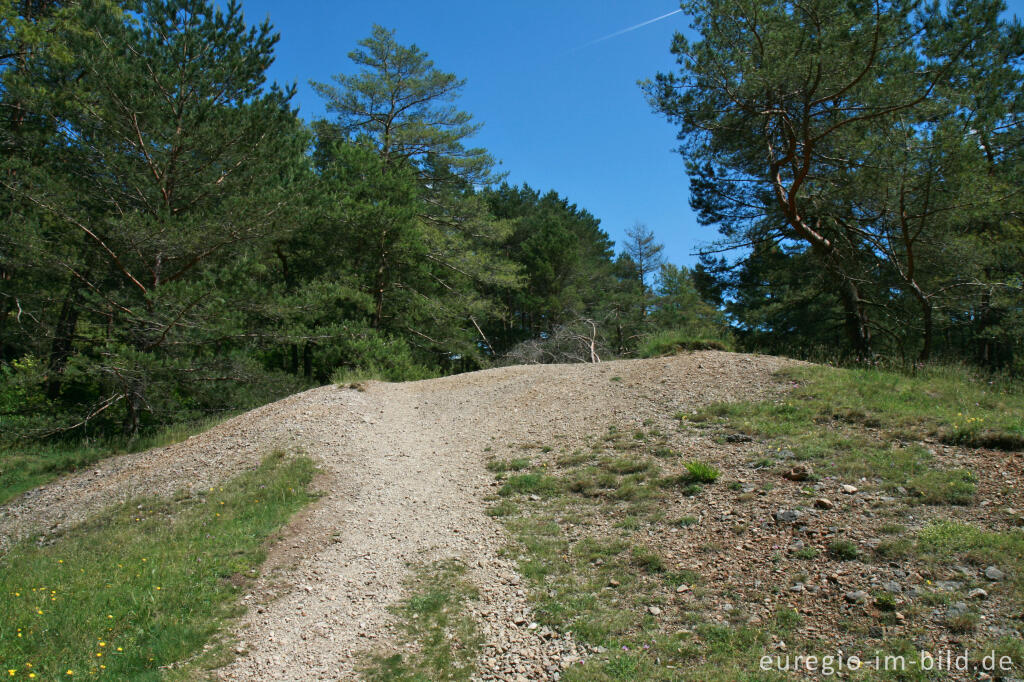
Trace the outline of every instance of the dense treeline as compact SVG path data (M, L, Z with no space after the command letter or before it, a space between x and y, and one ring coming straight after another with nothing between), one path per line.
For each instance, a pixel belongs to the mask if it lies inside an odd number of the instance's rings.
M818 352L867 359L881 355L915 361L954 359L1020 372L1024 369L1024 168L1021 164L1024 31L1018 21L1000 20L1001 0L957 0L929 3L908 0L776 2L756 0L688 0L681 5L694 19L695 43L677 34L672 49L680 65L679 73L661 74L645 87L653 106L680 127L681 150L691 177L692 204L704 224L717 226L723 239L705 249L697 277L702 294L729 312L745 345L781 353Z
M2 438L105 436L247 407L310 385L354 375L407 380L480 367L497 362L591 360L633 352L655 332L725 340L724 316L699 300L690 273L663 263L652 234L636 225L619 255L595 218L559 195L503 184L487 151L467 146L478 125L455 105L463 81L436 68L423 50L398 43L393 33L379 27L350 54L356 68L314 87L324 100L329 117L306 124L291 106L293 90L265 82L277 38L268 24L248 28L236 2L221 11L205 0L106 1L22 0L0 4L0 144L3 156L0 171L0 350Z
M146 428L254 405L310 385L361 376L410 380L506 362L592 361L710 344L781 353L922 361L949 358L1024 372L1024 240L1021 163L1024 29L1000 19L999 0L923 4L909 0L784 2L697 0L684 2L700 40L674 39L680 72L660 75L644 87L653 106L679 126L695 210L721 233L693 272L665 263L653 233L638 223L617 250L595 217L556 192L506 184L487 151L469 144L480 125L456 105L464 82L380 26L356 46L346 72L313 87L325 102L326 118L304 122L292 105L293 89L266 82L277 38L270 25L246 26L237 2L220 11L208 0L19 0L0 3L0 377L0 439L133 435Z

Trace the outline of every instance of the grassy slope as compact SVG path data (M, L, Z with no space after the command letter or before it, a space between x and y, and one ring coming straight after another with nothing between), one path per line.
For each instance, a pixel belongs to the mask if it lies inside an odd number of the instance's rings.
M112 679L157 680L167 676L161 668L195 656L214 638L222 622L237 612L236 597L263 560L263 541L312 498L306 489L315 471L310 460L272 455L261 466L195 498L182 492L173 499L138 499L84 522L51 545L39 547L25 541L0 558L0 659L5 679L68 679L93 676Z
M568 670L565 680L753 680L790 679L756 667L772 641L788 641L792 652L816 653L833 642L802 643L797 633L804 616L784 607L758 626L706 622L701 602L704 595L730 586L703 585L700 574L670 571L646 538L653 529L698 523L694 517L675 518L671 510L678 495L736 497L701 466L686 466L668 446L672 440L652 429L627 434L615 427L585 448L551 459L542 454L492 462L490 467L504 483L489 513L503 520L517 542L508 550L518 557L523 575L534 585L532 597L539 621L600 649L585 665ZM945 521L941 510L975 504L975 477L970 469L942 469L920 440L1018 447L1024 440L1024 394L1016 386L978 381L952 370L935 370L913 378L875 370L835 370L817 367L787 372L778 378L792 388L779 400L714 405L694 415L677 415L683 429L697 428L721 439L731 432L751 435L769 453L756 465L781 471L795 460L813 464L815 471L853 482L866 474L896 497L894 517L905 516L903 509L925 504L935 511L932 521L913 531L890 522L882 530L890 534L870 557L854 544L834 539L823 553L809 546L792 556L796 564L829 566L852 560L883 565L893 561L935 575L956 563L1000 566L1010 574L1005 588L986 586L1000 594L1007 623L1020 616L1024 599L1024 534L1020 530L983 528L960 521ZM963 617L925 626L947 628L967 646L989 646L1024 664L1024 648L1013 638L989 641L978 629L978 617L972 608ZM931 608L967 598L963 594L926 591L919 602L899 600L911 619L927 621ZM878 593L869 621L848 620L848 638L854 641L874 623L895 623L892 600ZM677 615L670 596L678 589L696 598ZM887 651L914 652L909 640L892 639ZM663 627L660 610L672 608L677 627ZM929 679L916 671L900 679ZM858 677L886 676L866 670Z
M187 422L171 426L149 435L129 440L113 439L92 443L58 444L31 443L0 446L0 504L4 504L21 493L42 485L64 473L87 467L102 459L123 453L138 452L179 442L204 431L234 415L227 415L197 422Z

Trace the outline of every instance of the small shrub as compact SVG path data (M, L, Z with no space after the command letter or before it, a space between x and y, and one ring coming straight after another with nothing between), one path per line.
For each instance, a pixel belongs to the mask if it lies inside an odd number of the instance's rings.
M806 560L812 560L818 557L819 553L818 549L811 547L804 547L794 552L794 556L799 559Z
M856 544L848 540L838 539L830 542L827 547L828 554L835 559L844 561L857 559L860 555L860 551Z
M636 352L640 358L651 358L669 356L689 351L710 350L730 351L733 347L732 340L725 337L716 338L712 336L694 335L687 332L671 331L657 333L645 339Z
M713 483L719 478L720 474L719 470L712 465L704 462L696 461L692 461L684 464L687 471L687 477L691 482L700 483Z
M979 621L978 614L971 612L955 612L946 617L946 627L952 632L958 634L968 634L972 633L977 629Z
M666 571L663 559L653 551L646 547L639 546L632 549L630 560L630 564L639 569L649 573L658 573Z
M875 596L874 603L875 607L884 612L892 612L896 610L897 605L895 596L889 592L880 592Z

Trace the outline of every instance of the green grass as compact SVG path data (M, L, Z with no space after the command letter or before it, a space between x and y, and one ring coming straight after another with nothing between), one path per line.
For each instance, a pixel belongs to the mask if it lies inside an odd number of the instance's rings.
M824 471L845 478L880 477L891 487L910 487L921 503L970 505L975 491L970 471L943 472L936 469L933 455L924 446L905 442L933 438L964 444L1024 449L1024 396L1022 385L1006 380L984 380L961 368L929 368L911 376L875 369L840 369L816 366L788 369L778 373L776 378L791 385L791 390L777 400L712 404L688 420L696 424L719 424L730 430L773 441L773 450L791 450L795 459L815 461ZM762 461L770 466L770 456Z
M712 465L704 462L696 461L693 461L683 464L687 472L686 476L691 482L707 484L714 483L720 477L720 471Z
M315 471L311 460L274 454L259 467L199 496L176 495L174 499L148 498L135 500L90 519L42 548L27 542L14 546L0 561L0 663L4 670L15 670L14 679L65 679L103 674L113 679L158 680L164 676L160 668L199 654L226 620L240 611L235 599L262 563L264 539L284 524L292 514L312 499L306 489Z
M466 568L460 563L450 560L438 562L418 569L407 585L410 594L392 610L399 618L403 632L397 645L406 652L374 652L363 670L365 677L373 682L429 682L445 680L469 680L475 670L475 660L483 641L471 616L466 611L467 602L477 597L477 589L465 578Z
M975 484L977 479L970 471L960 469L948 471L932 470L910 478L907 482L907 487L924 504L936 505L945 504L966 506L973 503L976 488Z
M496 459L492 460L487 463L486 468L490 471L496 473L502 473L512 471L519 471L527 468L531 465L529 458L516 458L512 459L502 460Z
M971 525L950 521L942 521L929 524L919 531L917 539L917 549L921 554L938 562L960 559L980 566L999 565L1015 578L1014 570L1024 565L1024 531L1018 529L1003 532L983 530Z
M913 376L876 369L841 369L813 366L785 370L779 373L780 378L795 384L794 389L778 402L740 403L729 406L719 405L700 413L704 416L717 413L737 418L749 431L771 436L796 436L809 423L845 423L918 436L927 435L939 436L948 442L982 446L988 439L994 444L1024 449L1024 421L1018 416L1024 412L1024 387L1017 381L979 377L962 367L940 366L923 369Z
M700 576L691 570L672 567L648 534L660 525L687 528L699 523L695 516L670 517L665 507L687 490L683 486L701 487L693 478L712 483L719 473L710 463L669 461L658 453L665 443L655 438L635 439L633 432L614 427L598 439L591 455L561 458L552 472L538 466L505 480L504 494L488 512L503 521L515 542L505 551L517 564L528 586L535 620L559 632L571 631L578 642L605 649L564 670L562 680L771 680L784 678L764 674L756 668L768 637L762 630L743 628L720 628L703 624L703 606L695 603L693 612L683 613L671 597L680 585L689 585L695 595L705 589ZM533 494L543 489L542 499L515 506L507 504L516 495ZM668 477L661 478L660 467L670 468ZM623 441L635 443L624 455ZM681 622L693 629L683 632Z
M114 438L91 442L65 443L31 443L9 444L0 455L0 504L4 504L19 494L42 485L64 473L75 471L90 466L103 459L120 454L138 452L179 442L213 427L234 415L233 413L202 420L178 423L132 439Z
M529 473L511 476L499 490L499 495L506 496L517 494L530 494L543 495L552 494L558 491L561 485L556 478L538 473Z
M856 544L848 540L837 539L830 542L827 546L827 552L832 558L843 561L854 560L860 558L860 551Z
M716 337L704 335L695 335L687 332L673 331L666 331L654 334L644 339L637 350L638 357L645 358L652 358L673 355L688 351L711 350L729 351L733 350L733 344L731 340L723 337Z

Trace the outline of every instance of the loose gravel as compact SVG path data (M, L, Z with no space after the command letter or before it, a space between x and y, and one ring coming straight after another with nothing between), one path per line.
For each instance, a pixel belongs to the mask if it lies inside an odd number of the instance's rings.
M567 637L536 627L513 561L501 555L510 540L502 527L484 513L494 477L486 471L487 448L580 439L603 431L610 423L631 424L676 410L688 411L713 401L754 399L778 390L771 373L795 362L779 358L715 352L703 352L658 359L616 361L590 365L515 366L403 384L369 383L361 390L329 386L303 392L229 420L203 434L171 446L105 460L87 471L67 476L0 507L0 549L21 536L47 540L102 508L142 495L167 495L181 489L198 491L255 466L272 449L301 451L316 459L324 474L317 480L324 496L290 525L273 546L265 570L243 600L249 608L237 625L237 660L216 672L226 680L327 680L356 678L362 652L388 646L398 628L388 607L401 599L410 566L454 557L464 562L481 595L471 608L486 639L478 678L501 680L549 679L588 653Z

